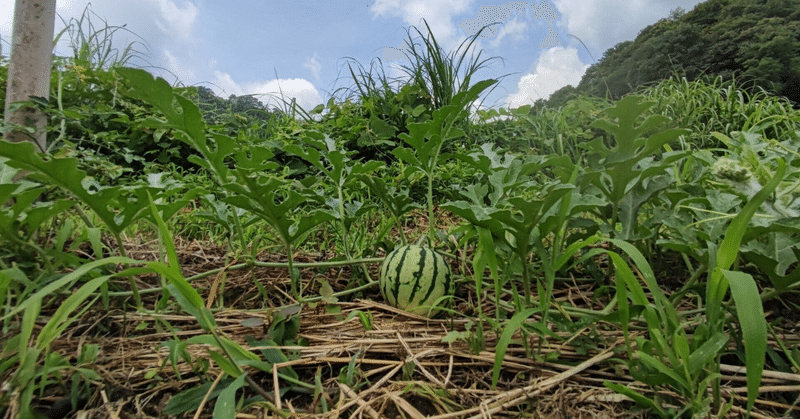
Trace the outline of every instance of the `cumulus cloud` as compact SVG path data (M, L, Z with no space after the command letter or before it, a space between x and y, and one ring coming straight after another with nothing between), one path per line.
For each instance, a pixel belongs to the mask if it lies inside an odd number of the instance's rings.
M166 69L180 81L186 84L191 84L196 78L196 74L192 66L185 65L185 64L180 58L175 56L169 49L163 49L162 54L165 60L163 64Z
M527 2L511 2L500 6L481 6L478 10L475 18L470 18L462 20L457 26L468 35L473 35L486 26L480 36L487 39L491 38L498 35L500 30L500 25L496 24L501 24L516 14L520 16L525 16L527 6Z
M171 0L155 0L160 12L156 25L161 32L177 38L191 38L193 34L193 26L198 14L198 10L196 6L190 2L186 1L180 6Z
M107 0L59 0L57 4L56 33L63 29L65 24L72 24L80 20L83 13L87 11L83 29L87 36L91 35L90 31L100 31L106 27L119 28L112 36L113 47L121 53L130 44L144 61L133 60L132 64L145 66L151 63L169 70L187 85L195 81L182 78L193 73L191 69L197 60L192 56L197 36L197 22L200 11L196 5L197 0L143 0L129 1ZM10 39L14 2L10 0L1 0L0 6L0 35L3 39L5 53L8 54L7 43ZM71 55L68 37L65 33L56 47L56 55ZM93 28L87 26L90 21Z
M577 85L588 66L582 63L578 56L577 50L573 48L566 48L558 46L541 52L534 73L523 75L520 79L517 86L517 92L509 96L506 101L509 107L517 107L527 104L533 104L536 100L541 98L546 99L558 89L567 85Z
M598 52L602 52L622 41L635 39L641 29L667 16L671 10L679 6L690 11L700 0L690 0L663 1L655 0L638 0L622 2L617 0L595 0L591 1L573 0L551 0L559 13L563 16L561 22L570 34L577 36L591 49Z
M102 29L104 19L110 27L126 25L126 29L146 39L162 39L166 42L182 42L192 39L195 34L195 25L199 12L195 4L187 0L142 0L123 2L116 0L77 0L64 2L59 1L58 12L62 19L68 22L72 18L79 18L85 9L90 6L89 10L97 15L90 14L90 18L97 29ZM57 26L59 26L61 19L57 19Z
M522 40L525 38L525 34L528 29L528 25L526 21L516 17L515 17L502 26L498 32L497 37L489 43L489 46L493 48L499 48L504 38L508 36L516 40Z
M243 94L242 88L237 84L229 74L224 72L218 71L214 71L215 79L214 84L216 87L215 92L218 96L226 98L230 95L234 95L239 96Z
M258 82L239 84L227 73L216 71L214 73L216 78L214 85L218 86L214 93L225 98L234 95L238 96L247 95L256 95L262 103L271 107L276 106L284 109L283 101L290 102L294 98L297 104L307 111L312 109L323 102L321 95L311 82L301 78L281 79L276 79Z
M425 27L422 18L426 20L438 42L447 50L455 49L461 41L462 35L453 23L453 17L473 10L474 0L375 0L375 4L370 7L370 11L374 17L400 17L406 25L412 25L423 31ZM416 32L412 31L412 35L416 35Z
M315 80L319 81L320 77L320 73L322 69L322 64L320 63L318 54L315 52L313 56L306 61L303 65L303 67L309 69L312 73L315 79Z

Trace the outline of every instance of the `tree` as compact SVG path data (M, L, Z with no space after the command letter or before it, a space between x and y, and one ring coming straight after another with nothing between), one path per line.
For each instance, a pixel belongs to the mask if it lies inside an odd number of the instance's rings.
M5 121L7 126L24 126L33 128L32 133L19 130L9 130L4 133L4 140L13 142L30 141L35 143L43 152L46 148L46 117L41 111L29 107L19 108L13 103L27 101L34 97L49 98L56 0L16 0L12 39L11 60L8 73L5 108Z
M673 9L668 17L644 28L633 41L622 42L606 51L601 59L589 67L576 88L577 93L616 99L641 87L675 76L684 77L690 81L705 78L713 79L718 76L726 81L735 78L749 89L763 88L769 93L784 96L799 104L798 85L800 78L800 0L706 0L687 13L679 8Z

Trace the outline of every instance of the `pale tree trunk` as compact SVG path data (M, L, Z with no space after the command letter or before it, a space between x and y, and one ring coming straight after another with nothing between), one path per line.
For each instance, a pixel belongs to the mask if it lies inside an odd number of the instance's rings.
M16 102L29 100L31 96L49 98L56 0L16 0L15 7L12 39L11 58L8 74L5 104L5 123L35 127L35 134L17 131L4 133L4 140L13 142L30 141L37 145L43 152L46 148L46 116L41 112L31 109L21 109L14 112L9 111L10 105Z

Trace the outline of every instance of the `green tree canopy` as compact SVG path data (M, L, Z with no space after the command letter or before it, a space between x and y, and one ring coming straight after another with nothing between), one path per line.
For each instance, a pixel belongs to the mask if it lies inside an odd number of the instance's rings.
M725 80L735 78L752 88L762 88L771 93L785 97L800 104L800 0L710 0L699 4L692 11L686 12L679 8L672 11L669 16L643 29L634 41L622 42L607 50L598 62L590 66L574 93L586 94L617 99L643 86L677 75L692 81L702 77L714 78L721 75Z

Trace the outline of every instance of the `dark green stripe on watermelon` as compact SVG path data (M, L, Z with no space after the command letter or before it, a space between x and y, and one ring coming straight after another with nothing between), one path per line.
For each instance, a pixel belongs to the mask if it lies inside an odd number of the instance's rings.
M401 274L404 263L408 254L410 247L404 248L402 253L396 252L394 256L390 261L389 266L393 265L395 259L399 258L399 260L395 266L394 278L399 278L399 280L393 282L394 286L391 295L393 299L392 304L397 306L400 289L401 284L402 286L402 281Z
M420 279L422 274L425 270L425 264L427 260L426 249L422 248L420 252L419 262L417 264L417 270L413 271L412 289L409 297L409 301L415 301L415 297L418 290L421 288L420 283ZM431 285L435 285L435 282L431 280ZM406 252L412 248L408 247L406 251Z

